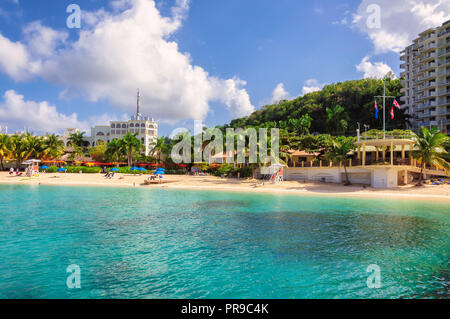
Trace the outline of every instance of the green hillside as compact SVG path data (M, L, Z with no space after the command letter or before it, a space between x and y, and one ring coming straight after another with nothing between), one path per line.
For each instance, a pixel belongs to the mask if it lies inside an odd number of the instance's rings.
M267 105L247 117L233 120L227 127L265 127L269 128L274 127L285 129L290 132L294 132L300 135L311 133L320 133L336 135L354 135L357 127L357 122L370 125L370 129L382 129L382 99L377 99L380 110L378 119L375 119L374 96L383 95L383 80L369 79L363 79L327 85L322 90L305 95L292 100L285 100L273 105ZM389 113L393 102L392 99L387 99L386 124L388 130L405 128L409 115L405 115L403 110L395 109L395 119L391 120ZM395 96L400 104L402 86L400 79L393 80L387 79L386 84L386 95Z

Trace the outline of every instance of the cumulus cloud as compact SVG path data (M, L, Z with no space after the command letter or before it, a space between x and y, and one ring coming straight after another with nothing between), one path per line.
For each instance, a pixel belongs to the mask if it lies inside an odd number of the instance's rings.
M77 114L73 113L69 115L58 112L56 107L45 101L38 102L29 100L25 100L24 96L13 90L7 90L3 95L0 101L0 123L7 123L10 130L20 130L25 127L31 131L42 134L49 133L56 133L60 134L64 132L66 128L78 128L83 131L90 133L90 128L94 125L107 123L112 120L123 120L127 118L126 114L121 116L104 114L97 116L91 116L87 121L80 121Z
M249 115L254 109L247 92L244 88L246 82L236 77L224 79L211 75L201 67L193 64L190 55L180 51L177 43L171 39L176 31L180 28L189 8L188 0L178 0L171 17L162 17L153 0L117 0L113 2L113 13L102 10L86 14L88 21L79 32L79 39L68 42L66 34L35 23L25 28L25 43L12 42L0 35L0 47L7 46L17 54L0 51L0 70L17 80L25 80L32 76L38 76L49 82L64 86L67 91L77 92L91 101L105 99L122 112L134 113L136 88L140 87L142 94L142 112L163 120L172 121L186 119L204 119L210 110L209 103L213 101L221 101L233 116ZM34 37L27 37L27 34L36 34L40 40L33 41Z
M364 73L364 78L381 78L383 77L390 72L393 72L391 68L386 64L381 62L377 62L373 63L369 61L370 57L366 55L362 60L360 64L356 66L357 71L360 72Z
M40 63L31 61L26 47L22 43L18 42L13 42L6 38L0 34L0 70L7 74L15 80L20 81L28 79L32 74L37 72L40 68Z
M324 86L324 84L320 84L318 80L313 78L306 81L305 84L302 89L302 95L303 95L317 91L321 90Z
M286 100L290 98L290 94L285 90L284 85L283 83L279 83L274 90L273 90L271 99L270 100L270 104L274 104L280 102L278 101Z
M378 0L375 2L372 0L362 0L357 10L353 15L352 25L358 28L363 32L368 34L374 45L376 53L399 52L412 43L412 40L417 37L419 33L429 28L438 26L450 19L450 1L446 0L398 0L394 1L390 0ZM373 9L368 11L369 6L379 5L380 11L380 23L379 28L376 24L368 23L375 12Z

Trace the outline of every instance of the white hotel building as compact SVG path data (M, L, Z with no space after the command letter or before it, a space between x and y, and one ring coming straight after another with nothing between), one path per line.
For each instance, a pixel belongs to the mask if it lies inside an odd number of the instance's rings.
M111 121L109 125L102 125L91 127L91 136L84 137L89 144L89 146L95 146L99 143L106 143L115 139L119 139L128 133L134 134L138 133L137 138L140 139L144 147L144 153L147 157L158 139L158 123L152 118L144 116L140 114L140 95L138 90L137 103L137 114L127 121ZM67 129L67 130L63 137L66 143L70 135L71 134L78 131L77 129Z
M401 58L403 62L400 67L405 70L400 74L404 78L402 91L405 95L402 98L405 104L401 107L406 109L406 113L412 115L412 129L417 130L420 126L435 127L439 128L442 132L450 133L450 21L447 21L441 26L429 29L421 33L418 38L413 41L413 44L403 50Z

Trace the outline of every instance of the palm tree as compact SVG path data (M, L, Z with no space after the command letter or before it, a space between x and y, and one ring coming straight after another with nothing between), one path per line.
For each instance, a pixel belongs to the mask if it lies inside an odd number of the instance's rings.
M327 115L326 124L330 132L336 135L345 133L345 132L348 127L349 116L348 115L343 107L339 105L338 105L332 109L327 107L326 109Z
M133 155L137 152L139 152L142 148L142 144L140 140L136 137L139 133L132 134L129 132L122 138L123 148L127 154L128 166L131 167L133 163Z
M61 140L54 134L51 135L47 134L45 139L43 143L44 145L43 157L56 158L58 158L62 156L64 152L65 148L64 142Z
M44 147L43 140L42 138L38 136L34 136L29 133L28 132L25 136L25 142L28 148L28 157L35 158L41 158L44 152Z
M114 161L119 162L119 158L124 154L124 149L123 145L122 140L116 139L111 140L113 141L108 142L106 152L106 156L111 159L116 160Z
M75 147L76 146L83 148L85 145L84 135L87 133L83 132L74 132L76 133L72 133L68 139L68 140L71 144L71 145Z
M157 157L159 162L161 163L162 157L163 154L167 154L168 150L168 146L166 143L166 138L164 137L162 137L157 139L156 143L153 144L153 147L151 151L152 155L156 156Z
M10 139L8 135L4 134L0 134L0 162L1 170L4 170L4 160L7 159L10 153L10 148L9 143L10 145Z
M69 156L69 160L73 161L84 156L84 153L82 148L78 146L74 146L72 151Z
M15 160L16 164L17 169L23 161L29 158L31 152L30 151L28 144L28 142L24 135L16 135L12 136L9 144L10 148L11 156Z
M331 146L329 150L325 156L328 160L340 162L343 162L346 179L345 185L347 186L351 185L348 175L347 169L347 165L346 160L348 156L348 153L355 149L354 138L350 137L349 138L341 137L334 140L333 141Z
M449 155L444 146L450 142L450 138L435 128L428 129L422 126L419 131L415 136L416 142L414 147L418 149L412 151L412 156L417 159L421 162L421 169L419 179L418 186L422 186L423 176L423 172L426 164L433 165L439 167L444 168L447 172L450 171L450 163L447 162L446 159Z

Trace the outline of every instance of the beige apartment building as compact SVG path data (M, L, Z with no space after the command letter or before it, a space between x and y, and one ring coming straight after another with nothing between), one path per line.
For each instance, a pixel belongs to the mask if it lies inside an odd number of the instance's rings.
M438 27L429 29L423 32L415 39L411 45L406 48L402 52L401 60L403 61L400 66L404 71L400 74L404 78L402 91L404 94L401 100L405 103L401 107L406 109L406 113L412 115L411 128L416 131L420 126L432 127L436 127L450 135L450 20Z

